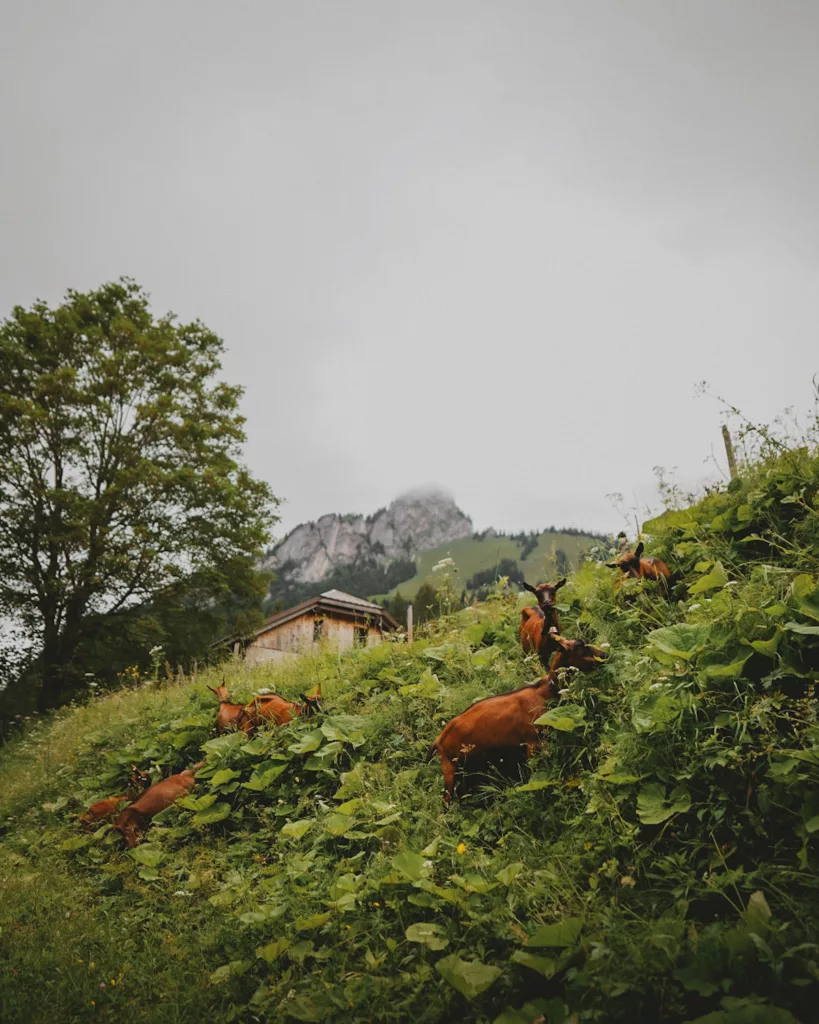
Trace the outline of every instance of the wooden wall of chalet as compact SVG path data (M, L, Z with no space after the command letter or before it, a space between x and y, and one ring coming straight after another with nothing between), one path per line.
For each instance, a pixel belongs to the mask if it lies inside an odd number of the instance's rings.
M273 660L290 660L317 643L314 637L314 626L316 618L311 612L298 617L270 629L256 636L252 644L247 647L245 658L250 665ZM381 642L382 636L378 625L372 621L368 626L364 621L355 622L346 618L335 618L325 612L322 616L322 641L339 650L351 649L356 641L356 629L367 628L367 646L373 646Z

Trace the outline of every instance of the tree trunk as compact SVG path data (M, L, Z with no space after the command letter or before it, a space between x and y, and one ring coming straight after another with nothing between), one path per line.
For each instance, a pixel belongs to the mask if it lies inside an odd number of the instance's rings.
M42 675L37 704L38 709L41 713L59 706L64 680L63 646L59 635L55 628L47 626L45 631L42 655Z

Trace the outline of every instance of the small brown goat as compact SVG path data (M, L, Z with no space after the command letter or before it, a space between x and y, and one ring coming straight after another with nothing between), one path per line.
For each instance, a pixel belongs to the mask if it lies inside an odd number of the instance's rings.
M180 773L171 775L150 787L133 803L122 811L111 828L120 833L129 849L135 847L141 840L149 827L153 817L170 806L180 798L187 795L193 788L195 781L195 774L204 762L200 762L191 768Z
M103 799L94 803L78 818L84 829L89 831L95 828L100 823L113 820L124 804L130 803L134 800L151 785L151 778L149 774L132 765L127 789L124 794Z
M557 592L568 581L564 578L553 584L541 584L535 587L523 582L524 587L537 597L537 606L530 606L522 609L519 630L522 647L525 653L537 652L544 667L548 668L549 659L555 648L549 638L551 630L560 631L560 623L555 604Z
M246 717L246 705L230 702L226 685L224 683L217 688L207 687L219 700L219 708L217 718L217 730L221 734L234 729L241 729L249 735L252 730L252 725Z
M441 763L445 786L444 803L448 805L453 795L457 768L468 768L471 755L485 760L487 752L504 748L527 747L527 756L531 756L539 740L538 730L533 723L542 713L547 702L558 695L556 672L558 667L574 667L586 672L594 669L605 656L605 651L579 641L567 640L556 634L551 634L559 650L551 671L536 682L510 692L480 700L454 718L445 726L430 750L430 757L437 753Z
M301 704L294 703L276 694L262 695L256 697L244 707L246 721L252 728L264 721L273 721L278 725L285 725L295 717L302 717L307 718L322 711L318 694L315 698L300 694Z
M641 541L633 552L625 552L616 562L606 563L607 567L620 569L624 577L639 578L657 581L662 581L667 585L671 577L671 573L668 567L661 559L654 557L642 558L644 546Z

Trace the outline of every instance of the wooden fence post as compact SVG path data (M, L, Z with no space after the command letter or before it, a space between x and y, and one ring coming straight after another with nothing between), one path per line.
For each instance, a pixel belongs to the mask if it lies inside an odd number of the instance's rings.
M724 442L731 480L735 478L737 474L737 469L736 460L730 433L726 425L723 424L721 429Z
M413 607L410 603L407 608L407 628L408 642L411 644L414 640L413 613Z

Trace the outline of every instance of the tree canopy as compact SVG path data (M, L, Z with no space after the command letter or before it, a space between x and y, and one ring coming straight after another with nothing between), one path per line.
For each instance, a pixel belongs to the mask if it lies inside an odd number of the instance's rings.
M224 342L199 321L181 325L172 313L155 319L147 295L134 281L123 279L85 294L70 290L56 309L39 300L29 310L17 306L0 328L0 613L22 624L36 644L41 709L60 703L77 671L76 654L89 640L89 629L148 602L157 606L189 587L211 604L235 591L242 578L250 585L257 553L266 542L278 502L266 484L254 479L241 461L244 419L237 413L241 389L218 380Z

